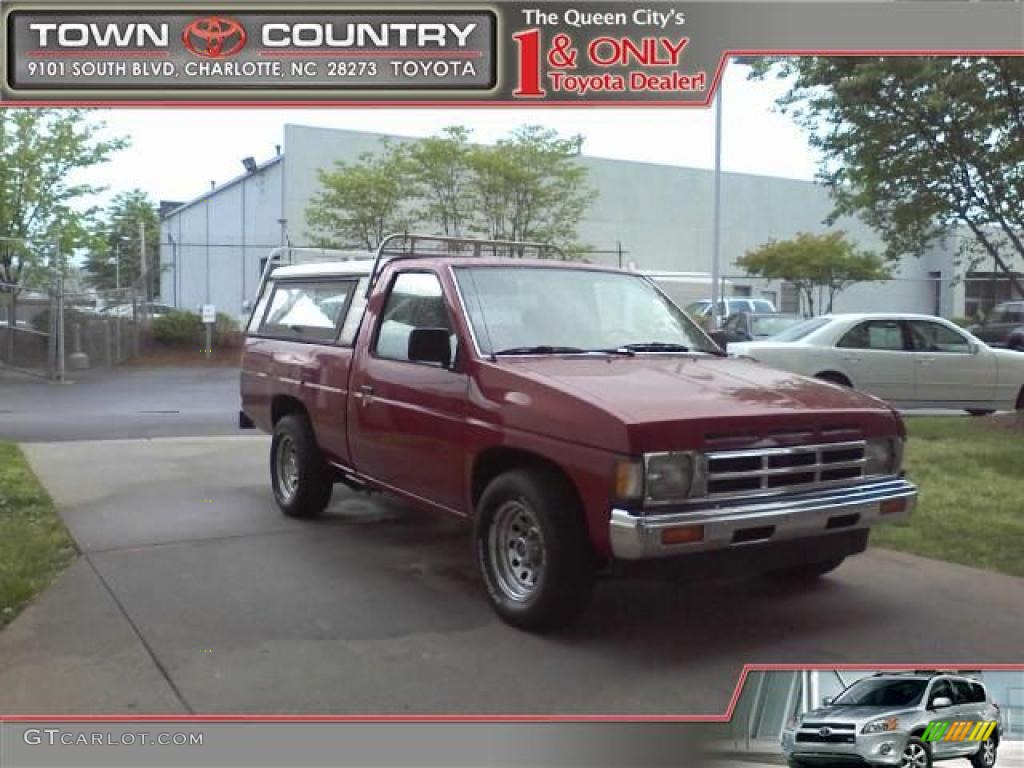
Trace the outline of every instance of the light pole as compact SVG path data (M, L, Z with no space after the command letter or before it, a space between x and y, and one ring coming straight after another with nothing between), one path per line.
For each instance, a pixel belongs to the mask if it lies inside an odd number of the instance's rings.
M750 65L756 61L756 57L739 56L726 59L715 96L714 137L714 170L712 254L711 277L711 316L713 329L721 328L722 315L719 304L723 301L721 282L721 185L722 165L721 161L722 149L723 99L725 75L730 63Z

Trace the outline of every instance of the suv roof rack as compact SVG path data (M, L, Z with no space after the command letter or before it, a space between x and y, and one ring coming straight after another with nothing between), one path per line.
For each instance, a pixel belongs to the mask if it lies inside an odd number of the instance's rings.
M395 233L385 237L378 246L369 278L366 295L369 296L379 274L382 261L391 261L424 257L469 258L491 257L496 258L555 258L566 259L566 255L559 247L549 243L458 237L409 233Z

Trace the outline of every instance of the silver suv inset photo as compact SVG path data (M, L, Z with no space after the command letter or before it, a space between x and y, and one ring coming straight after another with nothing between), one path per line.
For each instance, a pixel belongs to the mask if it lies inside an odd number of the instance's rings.
M1000 711L982 682L966 676L931 672L909 673L880 673L855 682L834 698L825 697L822 707L792 718L783 731L781 739L782 748L790 768L833 765L896 766L903 768L928 768L936 761L958 758L968 758L976 768L995 767L1001 731Z

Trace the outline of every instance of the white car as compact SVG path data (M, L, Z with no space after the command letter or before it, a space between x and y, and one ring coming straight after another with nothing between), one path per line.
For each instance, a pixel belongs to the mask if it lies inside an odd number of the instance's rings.
M851 387L876 396L901 409L920 408L951 408L981 414L997 410L1024 409L1024 355L1018 352L992 348L953 323L934 316L899 314L846 314L811 318L769 340L728 344L729 354L752 358L770 366Z

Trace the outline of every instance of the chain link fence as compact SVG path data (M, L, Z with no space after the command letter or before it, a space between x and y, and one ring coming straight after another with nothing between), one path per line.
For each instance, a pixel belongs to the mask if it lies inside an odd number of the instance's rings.
M64 380L69 371L100 367L115 367L149 350L150 343L151 305L141 300L139 292L131 288L114 291L69 291L59 277L52 286L0 284L0 370L7 369L54 380Z

